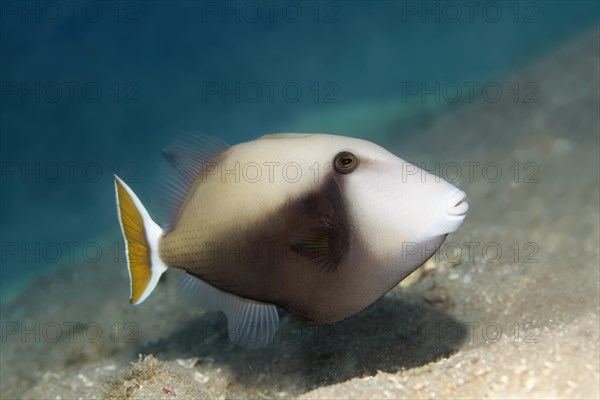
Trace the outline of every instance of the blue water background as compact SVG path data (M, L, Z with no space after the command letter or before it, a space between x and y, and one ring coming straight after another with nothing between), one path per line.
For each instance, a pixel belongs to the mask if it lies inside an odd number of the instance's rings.
M448 102L422 101L403 92L407 82L443 83L502 80L509 72L540 57L552 49L598 24L598 3L594 1L494 2L483 16L484 2L479 2L471 19L463 2L456 3L463 14L455 23L453 9L441 10L445 2L353 1L278 3L271 17L267 3L254 3L254 10L240 2L160 1L138 2L77 2L72 19L64 3L56 3L63 15L55 21L51 8L42 16L43 2L3 2L0 29L0 76L2 83L0 119L1 147L0 229L2 248L0 276L3 303L41 274L49 274L66 265L97 268L113 267L120 249L111 173L115 170L130 183L145 203L151 204L151 183L162 149L179 133L193 131L215 135L232 144L272 132L328 132L368 138L384 145L394 136L408 133L380 131L390 119L409 118L425 110L448 107ZM232 89L240 85L239 98L227 92L210 92L217 84ZM496 23L493 10L503 11ZM274 87L273 98L268 95L269 86ZM299 99L293 88L303 91ZM422 14L426 6L433 12ZM70 98L68 86L75 88Z

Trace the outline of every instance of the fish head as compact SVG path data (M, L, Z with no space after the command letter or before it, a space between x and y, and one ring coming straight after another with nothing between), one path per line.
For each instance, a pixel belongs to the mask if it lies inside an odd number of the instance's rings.
M381 250L396 248L404 243L430 241L455 231L462 223L469 208L465 193L443 179L400 158L378 145L369 141L343 136L320 134L277 134L262 137L266 139L283 139L279 140L268 140L273 147L268 149L268 154L282 154L302 165L307 172L312 172L316 166L321 166L324 172L316 182L312 173L304 173L302 185L289 185L288 191L299 189L299 193L317 189L328 181L335 181L344 198L344 204L354 230L366 241L380 244ZM289 159L281 159L282 164Z
M376 257L396 264L403 263L403 269L411 272L429 258L441 245L447 234L455 231L462 223L469 208L465 193L443 179L408 162L401 159L374 143L357 139L350 139L344 143L340 142L337 147L333 163L355 163L353 171L345 173L337 173L335 178L344 194L349 216L353 229L353 235L361 242L371 258ZM349 160L341 161L346 156ZM407 253L411 253L411 257L407 257Z

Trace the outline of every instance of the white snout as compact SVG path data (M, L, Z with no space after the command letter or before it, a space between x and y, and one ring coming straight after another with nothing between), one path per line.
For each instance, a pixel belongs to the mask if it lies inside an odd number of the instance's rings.
M464 216L468 210L469 206L465 199L467 194L459 190L452 195L449 199L446 204L446 213L450 216Z
M466 197L465 193L457 189L455 189L446 197L440 202L432 222L422 233L422 238L432 238L448 234L457 230L464 220L467 211L469 207L468 203L465 201Z

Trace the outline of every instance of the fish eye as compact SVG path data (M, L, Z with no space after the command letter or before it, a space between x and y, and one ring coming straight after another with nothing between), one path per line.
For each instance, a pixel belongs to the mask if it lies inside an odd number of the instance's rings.
M353 154L349 152L341 152L336 155L334 162L334 167L336 171L343 174L347 174L355 170L359 163L357 157Z

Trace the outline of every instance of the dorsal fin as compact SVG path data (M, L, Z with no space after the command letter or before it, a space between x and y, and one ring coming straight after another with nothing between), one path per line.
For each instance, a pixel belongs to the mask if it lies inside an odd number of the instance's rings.
M176 139L172 144L163 150L166 160L160 167L155 180L156 206L159 221L165 233L169 232L175 224L180 207L198 175L205 166L216 161L223 152L227 150L229 146L217 138L196 134L185 134Z

